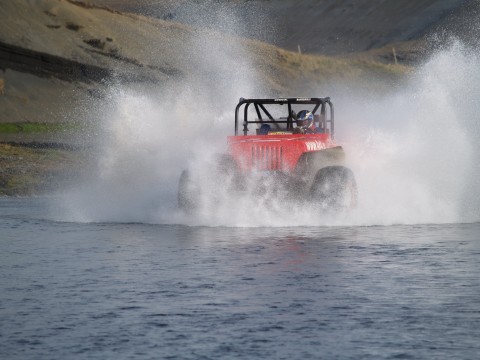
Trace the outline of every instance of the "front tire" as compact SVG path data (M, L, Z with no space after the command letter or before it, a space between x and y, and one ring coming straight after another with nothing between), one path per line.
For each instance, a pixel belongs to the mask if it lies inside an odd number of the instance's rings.
M222 201L224 196L228 195L229 192L237 190L244 186L243 179L235 162L231 156L227 155L222 155L215 157L214 161L205 162L203 169L196 169L196 171L184 170L181 174L178 185L178 194L177 196L179 209L188 213L194 213L201 208L209 207Z
M357 199L358 193L357 186L353 172L349 169L343 166L328 166L319 170L316 174L310 190L310 198L323 209L336 211L354 208L357 204Z

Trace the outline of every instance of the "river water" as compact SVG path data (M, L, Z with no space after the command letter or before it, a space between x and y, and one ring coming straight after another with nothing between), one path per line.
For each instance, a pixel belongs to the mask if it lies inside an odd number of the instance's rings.
M295 359L322 358L355 359L367 358L384 359L472 359L480 357L480 261L480 223L465 224L327 227L219 227L122 223L85 223L56 221L50 214L51 198L0 198L0 353L2 359L97 359L113 358L160 359L250 359L254 358Z

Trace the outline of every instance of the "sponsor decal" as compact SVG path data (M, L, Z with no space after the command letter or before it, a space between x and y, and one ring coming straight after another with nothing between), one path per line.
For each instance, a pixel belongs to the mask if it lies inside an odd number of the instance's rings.
M308 152L309 151L316 151L326 149L326 144L320 141L308 141L305 143Z
M295 100L300 101L309 101L312 99L310 98L298 98Z
M277 102L285 102L288 100L286 99L279 98L274 100Z
M291 132L281 131L277 131L275 132L268 132L268 135L283 135L287 134L291 135L293 133Z

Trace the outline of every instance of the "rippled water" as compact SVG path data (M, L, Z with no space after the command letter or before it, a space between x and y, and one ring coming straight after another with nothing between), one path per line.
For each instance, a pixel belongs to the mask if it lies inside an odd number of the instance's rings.
M1 359L166 358L184 359L249 358L302 359L310 358L375 359L404 358L471 359L480 357L480 270L480 224L337 227L238 228L108 223L67 223L50 220L44 199L3 199L0 203L0 350Z

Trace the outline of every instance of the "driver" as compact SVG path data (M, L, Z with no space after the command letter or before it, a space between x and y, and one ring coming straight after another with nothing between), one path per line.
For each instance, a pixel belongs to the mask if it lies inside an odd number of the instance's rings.
M312 113L312 112L306 110L302 110L297 114L296 118L296 122L297 126L294 130L295 133L306 134L311 134L316 133L316 128L314 122L314 117Z

